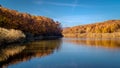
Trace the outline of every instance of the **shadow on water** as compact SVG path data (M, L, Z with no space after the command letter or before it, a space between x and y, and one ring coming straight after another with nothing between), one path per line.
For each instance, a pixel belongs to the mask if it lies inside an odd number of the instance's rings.
M0 68L3 67L10 66L8 65L16 64L21 62L30 60L31 59L37 57L43 57L51 54L54 53L54 52L59 50L60 48L61 43L61 39L57 40L47 40L37 41L33 42L20 45L17 45L17 44L5 46L0 48Z
M119 41L120 39L115 39L111 38L107 39L98 39L84 38L68 38L70 39L65 39L65 41L71 43L84 46L90 46L97 47L101 47L111 49L120 48L120 42Z

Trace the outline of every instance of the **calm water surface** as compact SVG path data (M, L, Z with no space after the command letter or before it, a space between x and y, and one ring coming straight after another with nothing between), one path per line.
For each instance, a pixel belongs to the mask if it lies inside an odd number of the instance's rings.
M19 45L17 44L11 45L4 47L1 46L0 51L0 68L120 68L120 44L119 39L97 39L73 38L61 38L63 39L53 40L45 40L28 43L23 45Z

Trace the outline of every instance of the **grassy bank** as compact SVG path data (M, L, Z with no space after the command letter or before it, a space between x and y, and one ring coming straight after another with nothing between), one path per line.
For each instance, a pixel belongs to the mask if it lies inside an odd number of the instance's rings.
M83 25L76 26L63 29L63 33L62 31L64 37L83 37L87 38L85 37L92 38L120 38L120 20L110 20L106 21L98 23L91 24Z
M31 35L31 36L26 37L26 33L25 35L22 31L19 30L11 29L0 28L0 45L10 44L15 43L23 43L24 41L24 43L32 41L39 40L52 39L57 39L62 37L60 36L35 36L35 37Z
M120 38L120 32L115 32L117 33L81 33L83 34L77 33L73 33L67 34L63 34L64 37L71 37L84 38Z
M13 29L10 29L0 28L0 45L10 43L22 41L26 36L25 35L22 31Z

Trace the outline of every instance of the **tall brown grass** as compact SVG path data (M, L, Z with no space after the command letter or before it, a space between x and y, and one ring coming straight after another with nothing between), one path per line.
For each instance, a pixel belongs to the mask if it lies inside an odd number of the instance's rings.
M0 43L5 42L9 43L10 42L14 42L22 39L26 37L25 36L23 32L19 30L11 29L0 28Z

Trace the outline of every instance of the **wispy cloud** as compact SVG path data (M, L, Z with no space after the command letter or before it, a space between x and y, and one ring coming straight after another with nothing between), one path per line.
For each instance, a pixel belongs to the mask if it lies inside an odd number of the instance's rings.
M73 2L72 3L68 3L58 2L47 1L39 0L40 1L35 1L36 4L42 4L40 5L45 4L57 6L61 6L68 7L72 7L73 10L77 7L92 8L104 8L108 7L106 8L111 7L119 7L120 5L118 4L114 5L108 4L104 5L100 4L88 4L90 5L86 4L82 4L78 3L78 0L73 0Z
M38 1L35 3L40 4L46 4L58 6L63 6L76 8L74 7L88 7L90 6L79 4L78 5L77 0L74 0L73 3L68 3L56 2L43 1Z
M73 12L75 8L78 3L78 0L74 0L74 4L75 4L72 8L72 10Z

